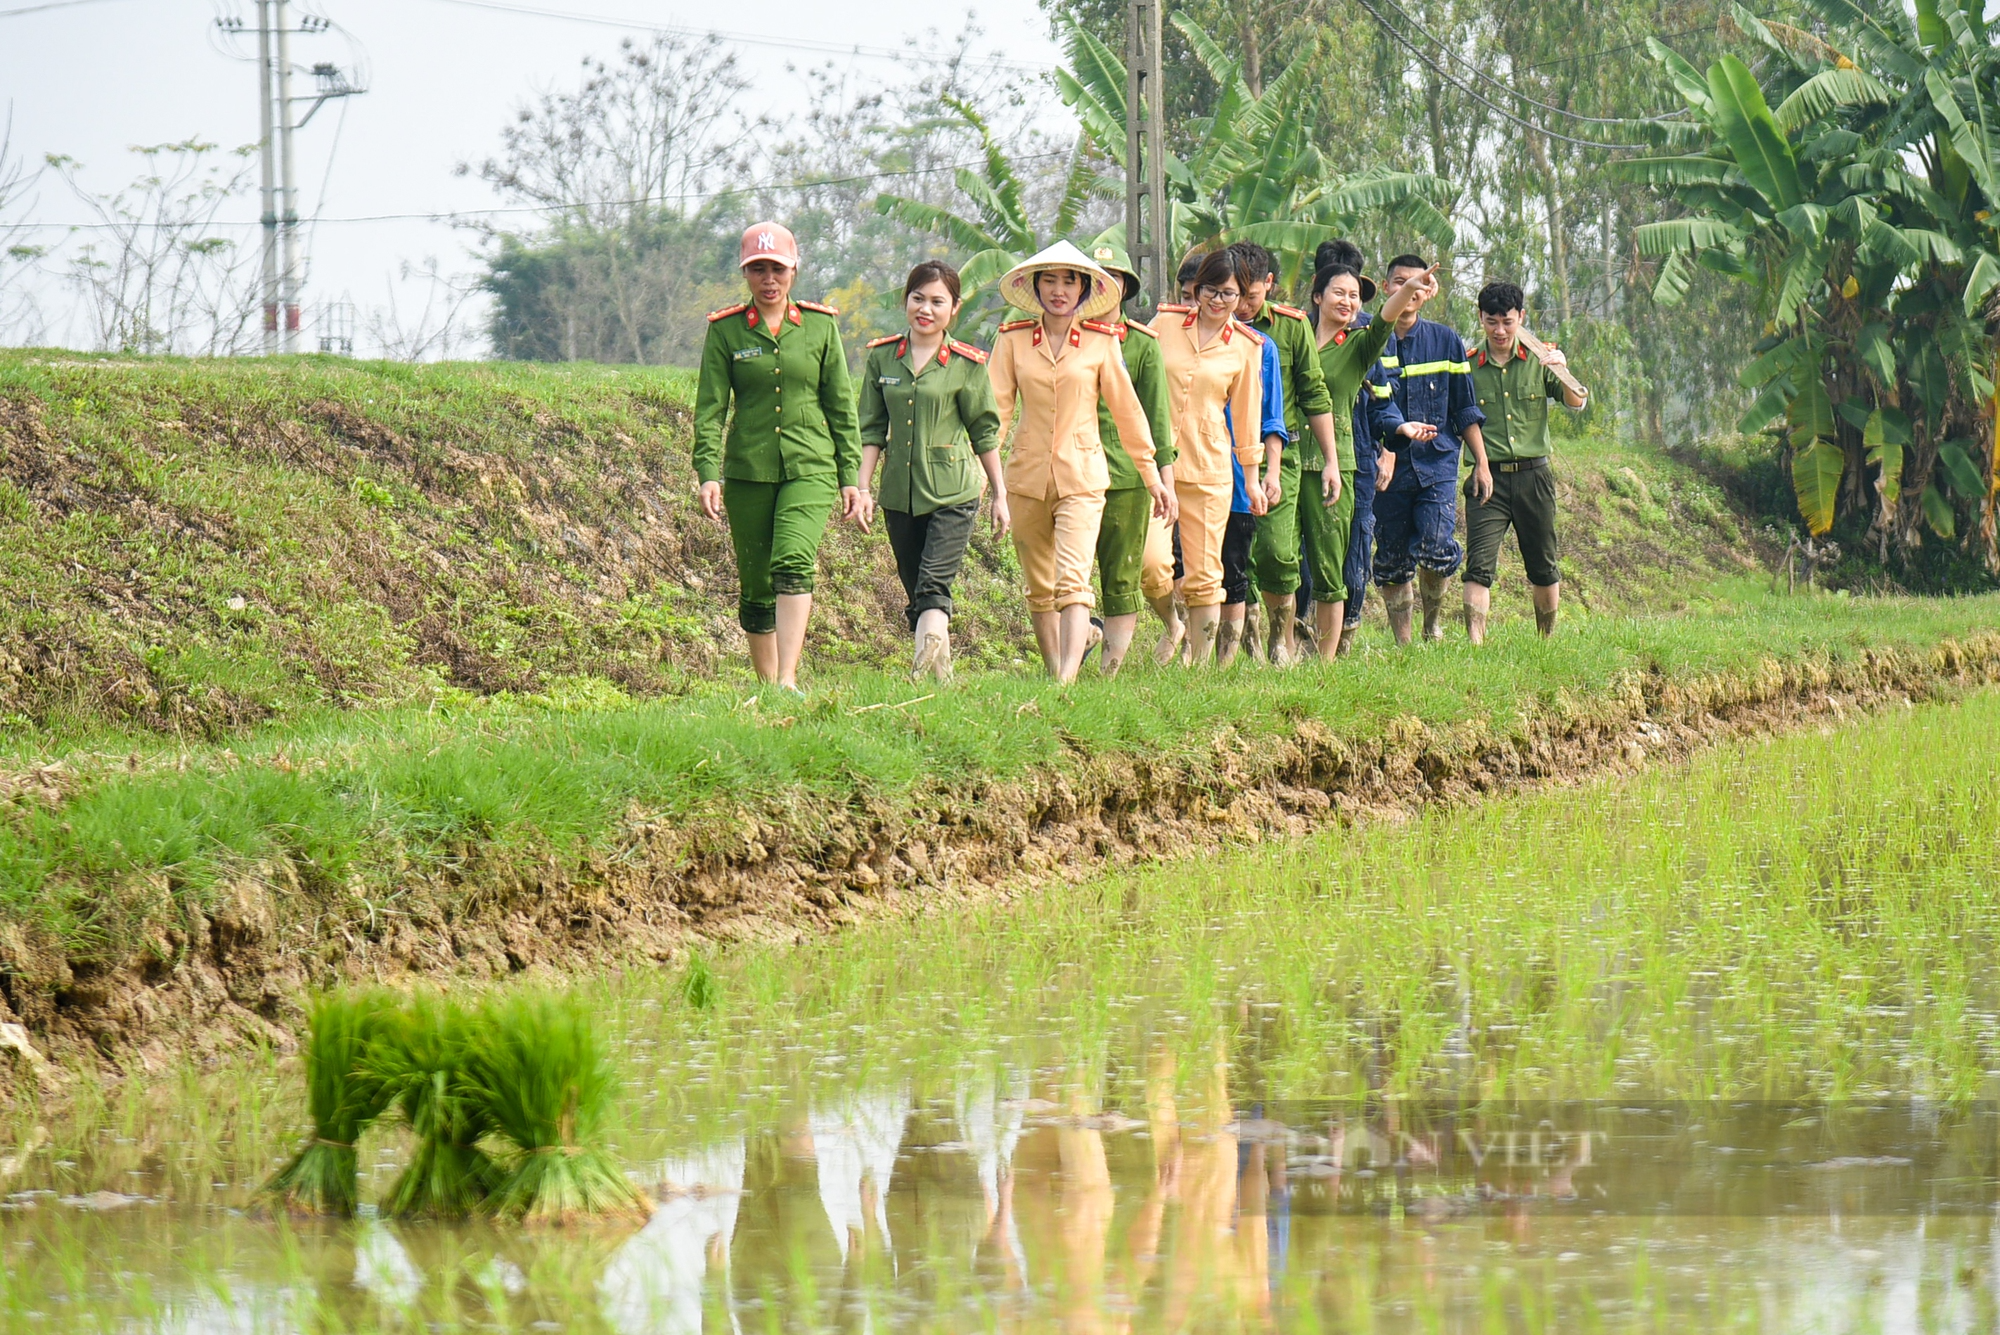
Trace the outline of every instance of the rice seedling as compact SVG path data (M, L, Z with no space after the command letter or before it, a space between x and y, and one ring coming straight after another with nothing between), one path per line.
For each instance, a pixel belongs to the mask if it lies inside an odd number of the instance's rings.
M481 1011L466 1052L465 1079L495 1131L513 1145L517 1155L487 1204L494 1212L536 1222L565 1222L588 1216L643 1217L650 1212L644 1199L599 1142L614 1093L614 1079L591 1015L579 999L523 994L492 1002Z
M368 992L324 995L315 1002L310 1013L310 1035L304 1057L308 1103L314 1126L312 1137L271 1179L265 1188L288 1207L303 1212L351 1216L357 1205L357 1144L361 1134L389 1105L389 1089L367 1060L398 1000L386 992Z
M466 1056L473 1039L474 1016L464 1006L440 997L418 997L390 1018L366 1062L372 1078L382 1081L396 1109L418 1138L414 1153L381 1205L389 1215L461 1218L479 1210L503 1180L502 1168L479 1144L494 1129L487 1102L466 1078Z

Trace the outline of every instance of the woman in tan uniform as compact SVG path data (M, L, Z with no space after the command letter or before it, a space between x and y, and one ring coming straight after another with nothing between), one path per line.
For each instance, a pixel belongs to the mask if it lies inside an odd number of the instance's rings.
M1126 369L1116 328L1099 320L1119 308L1123 285L1068 242L1059 242L1008 271L999 288L1009 304L1032 315L1002 325L987 368L1005 440L1017 421L1005 469L1016 550L1026 578L1028 603L1038 644L1049 673L1063 684L1073 681L1093 638L1090 613L1094 600L1090 577L1109 478L1098 430L1099 401L1108 407L1124 448L1154 500L1154 513L1173 521L1174 497L1156 464L1150 428Z
M1177 455L1174 484L1179 504L1180 539L1186 575L1181 594L1189 610L1187 634L1192 664L1207 665L1212 659L1224 602L1222 550L1234 490L1231 451L1242 467L1252 514L1262 515L1269 502L1258 470L1265 461L1259 430L1262 404L1262 336L1232 318L1244 283L1237 257L1226 247L1205 256L1194 279L1194 306L1163 304L1151 326L1159 336L1166 372Z

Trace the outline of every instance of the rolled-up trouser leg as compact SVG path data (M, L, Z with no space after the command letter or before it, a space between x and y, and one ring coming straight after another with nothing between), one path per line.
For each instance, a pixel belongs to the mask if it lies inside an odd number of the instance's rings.
M1252 550L1260 518L1246 512L1232 510L1226 522L1221 554L1223 605L1236 606L1247 602L1252 580L1250 567Z
M1300 582L1300 516L1303 503L1319 504L1319 473L1310 474L1311 497L1302 496L1302 489L1309 484L1302 478L1302 467L1293 449L1286 449L1280 471L1281 501L1257 519L1250 557L1250 569L1257 591L1268 598L1296 593Z
M1147 601L1172 595L1175 576L1174 532L1163 518L1152 514L1150 508L1151 496L1147 494L1149 505L1146 538L1142 559L1140 592Z
M749 634L768 634L776 632L776 599L779 595L810 594L814 590L818 548L838 490L833 476L799 478L776 484L724 479L723 498L739 573L739 624Z
M921 613L935 609L950 616L954 609L951 587L961 567L978 512L977 500L940 508L922 516L884 509L885 522L907 600L905 619L913 632Z
M1232 488L1228 480L1216 485L1176 481L1175 489L1180 503L1179 539L1185 574L1181 597L1188 607L1215 606L1224 602L1222 548L1229 519Z
M1151 539L1152 497L1145 489L1138 487L1108 490L1095 551L1101 589L1098 610L1106 617L1136 614L1141 608L1146 554Z
M1331 508L1320 503L1305 504L1301 509L1301 526L1315 574L1315 600L1328 604L1345 601L1349 595L1344 580L1347 567L1355 498L1353 472L1343 470L1341 497Z
M1092 607L1095 598L1090 585L1090 572L1101 525L1106 492L1092 492L1047 499L1010 492L1015 548L1026 578L1028 610L1037 613L1055 612L1071 606Z

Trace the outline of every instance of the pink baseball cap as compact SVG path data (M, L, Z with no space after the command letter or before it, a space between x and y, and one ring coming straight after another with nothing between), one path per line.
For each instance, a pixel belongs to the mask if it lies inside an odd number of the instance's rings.
M799 268L799 251L795 237L789 229L775 222L758 222L746 229L742 237L740 268L758 260L773 261L794 269Z

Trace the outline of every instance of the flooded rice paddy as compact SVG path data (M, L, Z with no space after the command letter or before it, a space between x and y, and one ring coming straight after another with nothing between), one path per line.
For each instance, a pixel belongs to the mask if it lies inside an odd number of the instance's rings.
M743 945L684 970L593 984L625 1078L616 1149L661 1204L646 1226L555 1229L272 1218L256 1188L305 1132L296 1066L267 1059L91 1091L61 1115L22 1112L0 1131L0 1323L7 1331L1095 1331L1993 1330L2000 1304L2000 698L1984 697L1879 716L1840 731L1720 751L1688 767L1047 891L1019 904L871 924L805 949ZM381 1197L407 1147L387 1132L363 1142L364 1201Z

